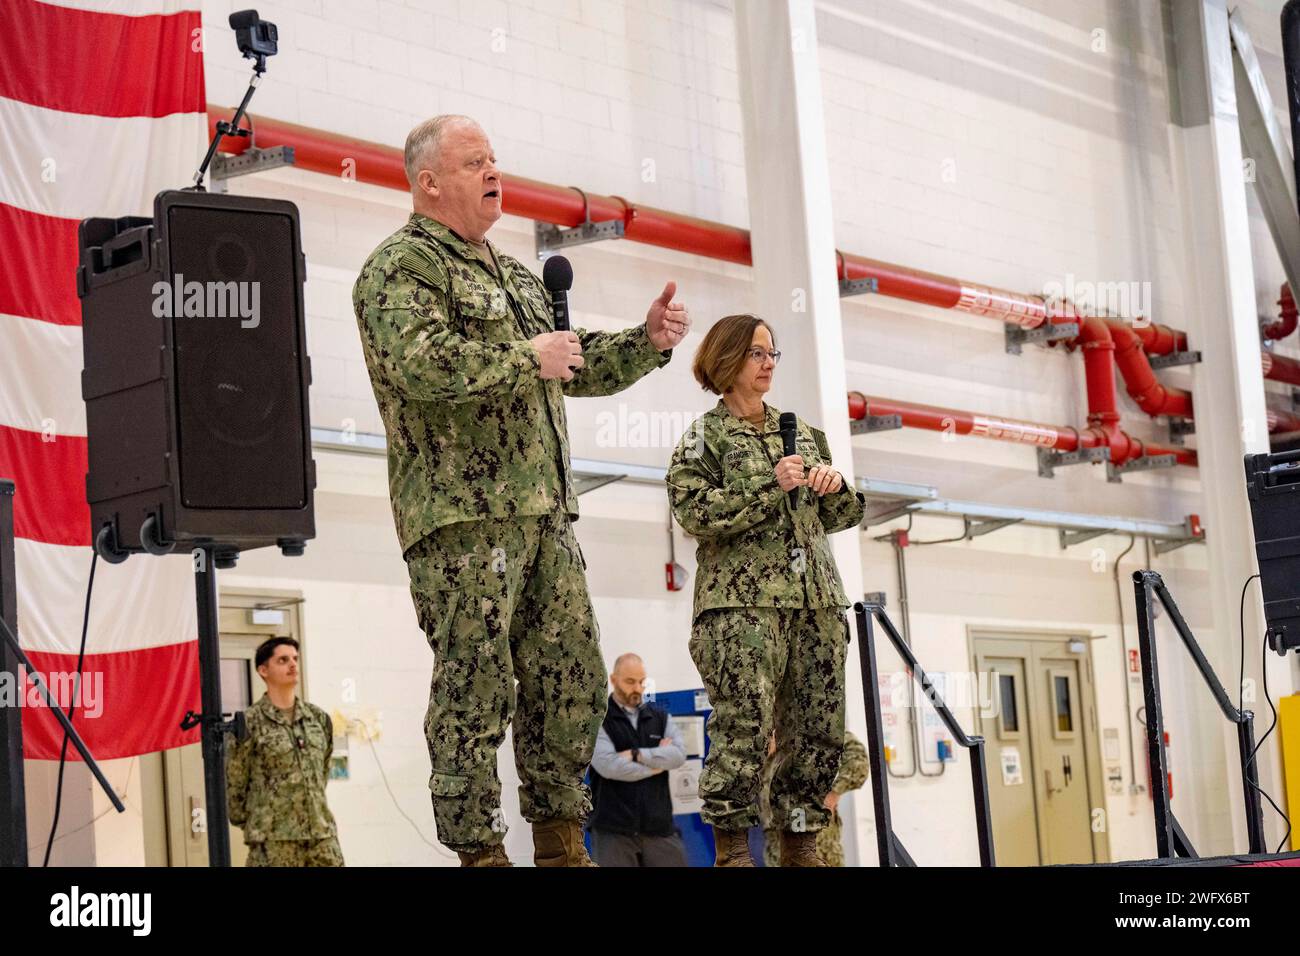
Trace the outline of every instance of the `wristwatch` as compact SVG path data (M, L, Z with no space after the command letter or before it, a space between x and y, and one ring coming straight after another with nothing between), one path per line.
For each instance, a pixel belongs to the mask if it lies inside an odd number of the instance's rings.
M635 748L631 748L631 758L633 762L639 762L639 749Z

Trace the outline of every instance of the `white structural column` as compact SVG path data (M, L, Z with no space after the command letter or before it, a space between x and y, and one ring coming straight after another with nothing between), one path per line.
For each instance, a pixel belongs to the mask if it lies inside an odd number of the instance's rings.
M794 412L826 433L836 466L850 482L853 477L840 306L835 267L834 235L813 0L736 0L736 29L755 287L759 313L776 331L777 346L783 353L771 398L778 408ZM860 600L866 589L863 583L859 532L842 532L830 540L850 601ZM847 720L852 731L865 740L862 688L856 646L851 646L847 660L848 688ZM845 826L846 860L854 863L859 841L857 826ZM855 821L854 802L840 805L844 820ZM855 806L870 809L870 799L858 799Z
M1246 194L1226 0L1183 0L1169 6L1176 61L1172 67L1173 144L1182 153L1181 188L1188 259L1187 329L1191 345L1205 356L1193 373L1196 440L1204 504L1213 633L1198 635L1208 658L1235 702L1239 656L1238 613L1242 585L1256 571L1250 509L1245 486L1243 456L1269 450ZM1183 820L1201 855L1245 851L1247 846L1235 729L1221 719L1206 689L1188 687L1184 699L1213 712L1212 721L1222 732L1192 744L1192 783L1200 792L1198 820ZM1255 702L1245 704L1257 714L1257 736L1266 730L1270 715L1260 685L1260 642L1264 627L1258 587L1253 584L1245 605L1245 674L1257 689ZM1260 784L1278 800L1282 794L1277 741L1274 737L1259 750ZM1290 677L1277 656L1271 655L1268 684L1274 696L1291 692ZM1281 834L1275 813L1264 803L1266 830L1275 845ZM1162 642L1164 659L1184 652L1172 641ZM1186 680L1201 682L1188 666Z

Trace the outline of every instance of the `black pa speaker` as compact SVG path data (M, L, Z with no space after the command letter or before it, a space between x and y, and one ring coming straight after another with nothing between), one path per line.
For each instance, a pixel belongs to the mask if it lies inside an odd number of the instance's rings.
M104 559L120 562L131 552L167 553L176 548L213 547L220 566L228 566L239 551L276 544L287 554L301 554L306 540L314 537L314 462L311 457L308 393L311 373L304 328L305 259L301 250L298 209L288 201L174 190L156 195L153 218L86 219L79 226L78 292L82 307L84 368L82 379L88 434L87 496L96 546Z
M1300 451L1290 451L1277 454L1254 454L1245 456L1245 469L1269 645L1280 654L1300 646Z

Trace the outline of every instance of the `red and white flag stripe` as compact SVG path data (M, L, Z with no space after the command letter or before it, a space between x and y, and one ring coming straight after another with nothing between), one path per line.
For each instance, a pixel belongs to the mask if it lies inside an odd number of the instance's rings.
M0 337L0 476L14 478L20 638L35 667L47 676L75 673L90 557L89 513L84 498L86 463L85 412L80 396L82 357L79 304L75 287L77 223L86 216L149 215L155 192L186 185L207 144L199 10L186 7L195 0L85 0L55 3L5 0L0 15L0 249ZM118 566L99 563L91 612L81 707L73 720L95 756L108 759L165 749L197 741L196 731L181 732L179 721L199 700L193 581L189 560L135 557ZM25 752L30 759L58 758L63 733L45 708L28 706L24 711Z
M0 97L59 111L103 117L164 117L193 111L193 95L204 87L198 12L185 10L181 3L144 3L125 0L117 2L63 4L15 2L5 17L7 29L0 30ZM180 55L185 50L198 55Z
M95 215L151 215L153 195L160 189L182 187L188 184L203 155L193 156L194 115L179 114L163 117L103 117L63 112L0 98L0 127L7 131L0 145L0 167L18 173L0 178L0 203L47 216L76 220ZM172 174L163 179L154 172L167 167Z

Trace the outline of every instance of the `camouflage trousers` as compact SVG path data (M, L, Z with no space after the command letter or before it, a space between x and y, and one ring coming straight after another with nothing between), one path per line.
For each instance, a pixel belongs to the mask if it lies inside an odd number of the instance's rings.
M341 867L345 865L338 839L331 837L326 839L311 841L281 840L249 845L245 867Z
M707 729L711 745L700 780L703 820L722 829L744 829L761 824L758 805L769 738L775 726L777 743L771 789L773 817L783 828L808 832L822 829L831 818L822 801L835 782L844 740L846 620L841 609L728 608L705 611L695 621L689 648L713 706Z
M532 823L553 818L583 820L591 809L589 791L583 780L606 708L605 672L597 625L586 585L585 565L567 514L555 513L542 517L487 519L443 526L410 548L406 557L417 615L435 655L425 729L432 768L430 787L439 840L453 850L470 851L503 842L506 828L500 802L501 787L496 768L497 751L511 727L523 817Z
M845 865L842 841L842 823L839 815L836 811L831 813L830 821L816 833L816 848L818 856L829 866L841 867ZM764 830L764 867L779 867L780 828L769 824Z

